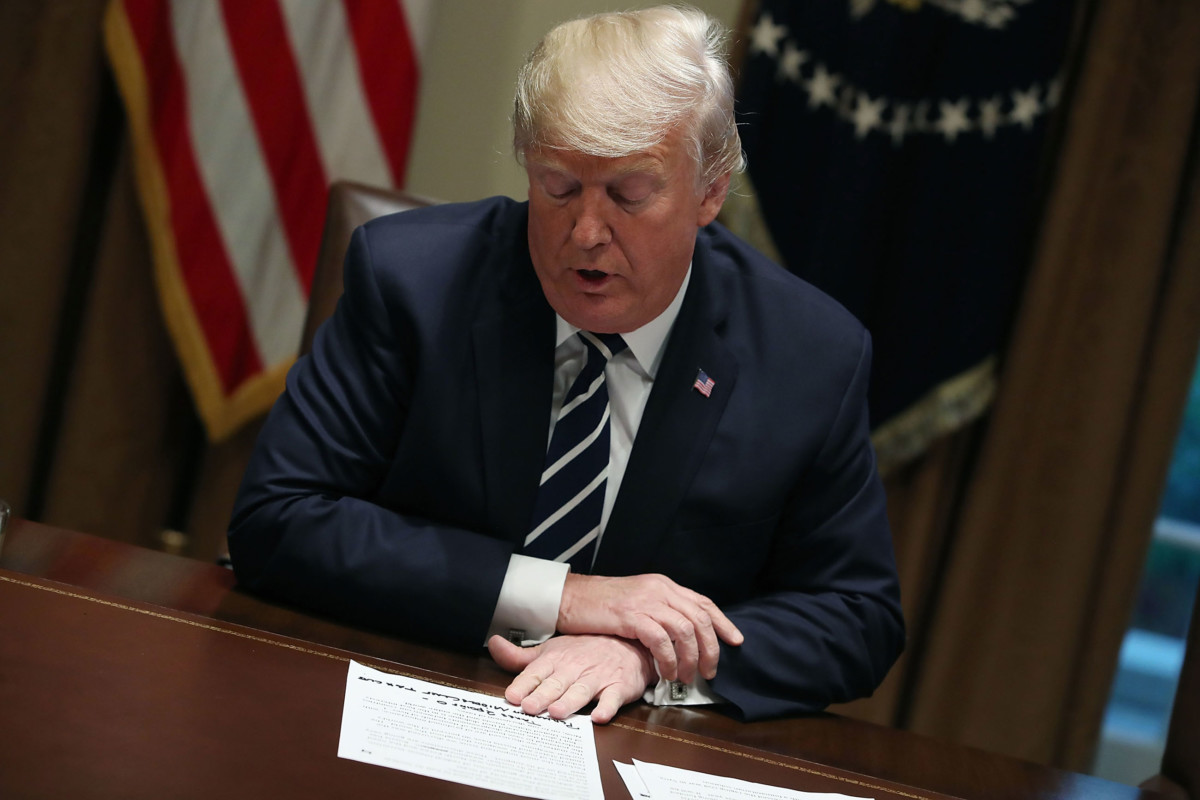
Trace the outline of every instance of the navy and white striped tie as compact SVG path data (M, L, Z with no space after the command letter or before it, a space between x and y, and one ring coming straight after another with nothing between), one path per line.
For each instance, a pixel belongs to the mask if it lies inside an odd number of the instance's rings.
M626 344L618 334L595 334L580 330L579 335L587 349L587 358L582 370L565 397L548 448L530 532L526 537L523 553L530 556L569 563L574 572L590 572L601 522L607 480L610 448L609 401L604 372L606 362L626 348Z

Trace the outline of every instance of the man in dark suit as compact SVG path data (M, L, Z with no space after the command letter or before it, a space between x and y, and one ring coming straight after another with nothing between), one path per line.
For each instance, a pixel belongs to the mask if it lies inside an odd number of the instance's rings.
M811 711L872 692L902 648L903 631L890 538L865 417L870 337L838 304L751 250L714 222L741 158L718 27L697 11L662 8L568 22L547 34L521 71L514 118L514 147L529 176L528 204L499 198L376 219L356 232L347 256L344 297L272 412L242 484L230 531L231 556L242 585L382 629L455 647L487 646L499 665L518 673L505 695L529 712L564 716L595 700L594 720L605 723L626 702L720 702L745 719ZM590 406L597 410L582 439L565 441Z

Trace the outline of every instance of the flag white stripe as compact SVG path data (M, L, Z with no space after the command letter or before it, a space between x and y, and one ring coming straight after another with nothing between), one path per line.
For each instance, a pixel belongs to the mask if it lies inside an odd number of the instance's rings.
M431 30L432 9L433 3L428 0L402 0L401 4L403 13L405 17L415 53L417 57L418 63L424 63L427 45Z
M294 355L308 304L296 274L278 213L273 188L235 65L218 3L175 0L171 4L172 27L183 70L191 137L202 179L245 303L251 330L264 365L277 364Z
M552 514L528 535L525 540L526 547L535 540L544 532L573 509L596 489L598 485L606 480L608 471L606 466L583 490Z
M609 420L609 407L606 406L599 423L591 433L568 451L553 464L548 467L543 471L540 481L543 484L584 450L592 444L603 431Z
M348 179L375 185L391 186L391 174L362 84L353 41L344 7L341 2L313 2L309 0L281 0L281 7L292 49L296 54L301 81L326 175L329 180Z

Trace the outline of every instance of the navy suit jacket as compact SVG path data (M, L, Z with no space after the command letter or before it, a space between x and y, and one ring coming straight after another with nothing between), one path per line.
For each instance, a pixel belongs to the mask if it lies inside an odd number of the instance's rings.
M228 541L241 584L328 613L405 636L461 648L481 647L512 552L518 551L531 522L551 413L555 317L541 290L527 249L527 206L503 197L470 204L439 206L381 218L356 230L346 259L344 296L307 357L298 360L264 428L239 493ZM746 719L816 710L872 692L903 647L903 629L891 540L865 414L871 342L861 325L831 299L770 262L715 223L699 231L689 287L668 342L593 569L603 576L659 572L713 599L746 635L742 647L723 646L714 688ZM700 368L716 382L709 398L691 387Z

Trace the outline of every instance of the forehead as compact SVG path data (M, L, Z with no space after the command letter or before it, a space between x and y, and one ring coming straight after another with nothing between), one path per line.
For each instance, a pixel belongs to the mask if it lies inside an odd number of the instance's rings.
M549 147L533 148L526 152L524 162L530 173L551 170L579 176L600 177L611 179L630 174L649 174L672 179L687 179L697 174L698 170L679 131L672 130L659 142L643 150L616 157L594 155L573 149Z
M533 171L551 171L565 173L580 177L593 177L616 178L633 174L643 174L664 175L670 171L667 155L658 146L650 150L616 158L597 156L571 150L538 149L526 155L527 168Z

